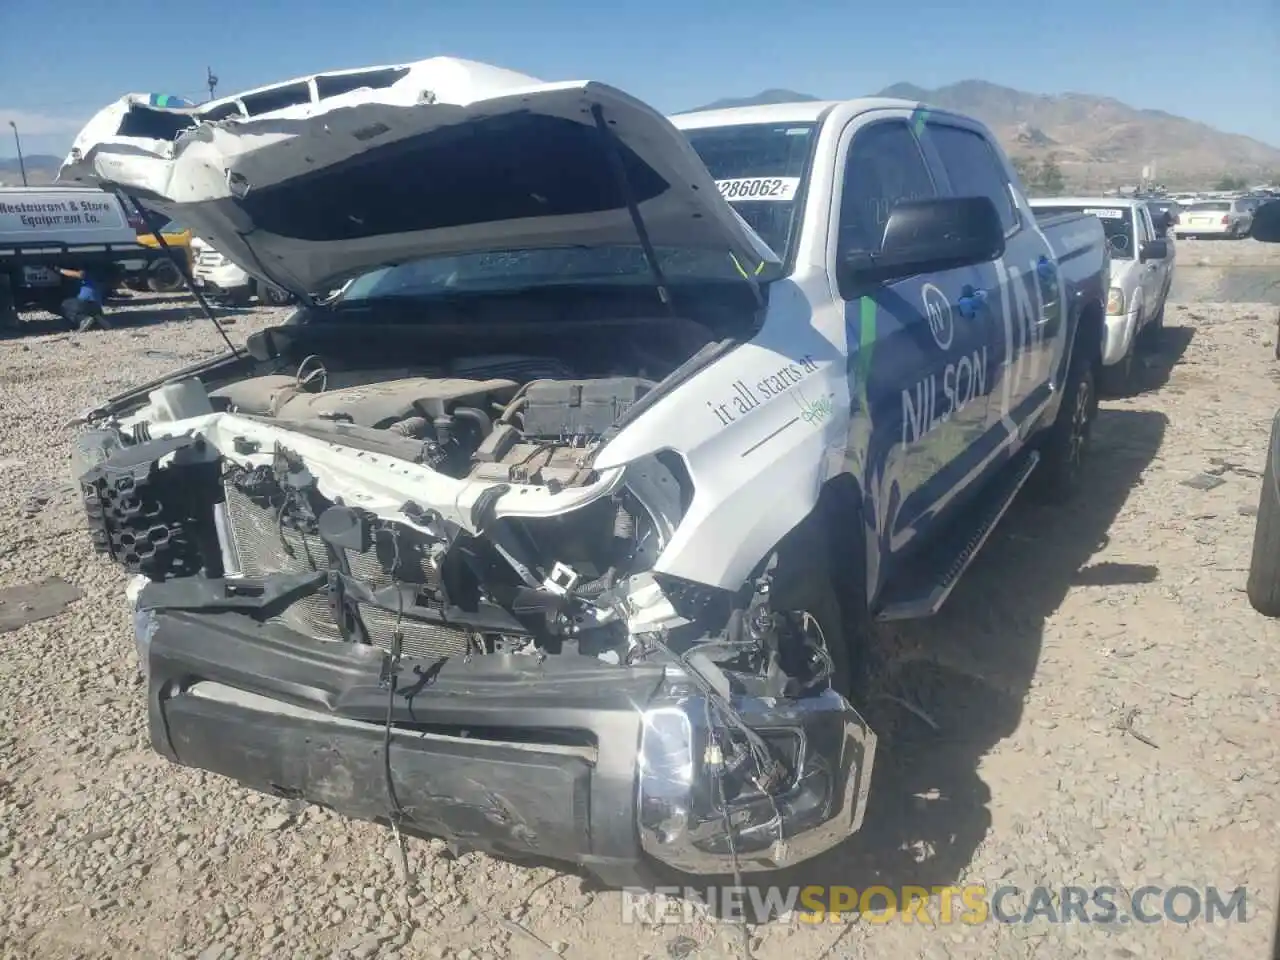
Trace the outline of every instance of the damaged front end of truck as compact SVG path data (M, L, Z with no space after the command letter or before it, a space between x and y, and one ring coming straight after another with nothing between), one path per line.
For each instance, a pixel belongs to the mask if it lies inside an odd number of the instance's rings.
M664 556L708 549L688 533L702 489L681 437L645 437L646 417L749 339L777 260L725 203L679 133L649 108L606 86L522 83L466 65L483 97L443 93L459 61L408 66L398 82L434 87L431 99L393 91L298 118L196 119L130 177L126 136L81 142L63 174L110 183L183 220L267 279L310 299L295 321L251 337L247 354L102 406L77 444L75 468L96 547L135 575L131 595L154 748L175 762L229 776L259 790L503 855L576 863L612 883L636 883L654 863L699 874L773 869L832 848L861 826L876 739L831 680L832 654L805 611L773 608L771 553L729 586L675 572ZM577 184L514 189L488 198L473 220L429 209L425 227L399 209L413 194L358 198L426 157L435 178L466 178L477 142L492 163L495 147L554 150ZM477 255L520 270L509 251L594 251L627 248L611 265L639 263L645 283L600 288L593 281L447 292L427 299L383 295L419 263L447 259L454 282ZM663 249L734 266L726 276L686 284L663 269ZM345 294L323 303L313 294L354 277ZM333 217L301 203L306 196L331 198Z

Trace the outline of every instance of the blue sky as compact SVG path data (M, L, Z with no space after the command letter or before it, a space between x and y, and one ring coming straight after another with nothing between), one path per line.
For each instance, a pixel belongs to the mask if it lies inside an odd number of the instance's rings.
M1162 109L1280 145L1280 11L1274 0L1168 0L1144 3L1060 0L1037 4L1019 0L868 0L840 3L817 0L738 0L734 4L664 0L618 4L538 0L483 2L410 0L232 0L103 2L99 0L0 0L0 157L14 154L8 120L18 123L26 153L64 153L81 124L97 109L127 92L165 92L202 98L206 65L220 78L219 95L326 69L415 60L443 54L489 62L551 80L592 79L610 82L670 113L718 98L783 87L832 98L858 96L903 79L929 88L971 77L1043 94L1071 91L1112 96L1135 106Z

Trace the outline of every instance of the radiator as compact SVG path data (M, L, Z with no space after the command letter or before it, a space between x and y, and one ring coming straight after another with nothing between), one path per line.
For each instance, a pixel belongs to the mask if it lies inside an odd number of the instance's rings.
M259 506L228 482L224 487L228 522L233 552L245 577L262 577L272 573L297 573L330 569L329 550L318 536L303 534L286 523L281 526L273 510ZM465 630L404 618L400 619L404 656L430 658L461 656L467 652L471 634ZM339 641L343 638L329 608L327 597L323 590L297 601L272 620L295 630L322 640ZM390 651L397 618L396 613L360 603L357 611L373 645ZM375 589L392 584L376 554L347 550L344 555L352 575ZM429 589L437 583L438 572L424 559L422 563L423 581Z

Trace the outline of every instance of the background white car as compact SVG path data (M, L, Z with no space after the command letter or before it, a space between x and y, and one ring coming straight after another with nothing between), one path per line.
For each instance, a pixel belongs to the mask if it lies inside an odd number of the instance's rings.
M1152 347L1162 331L1167 296L1173 280L1177 249L1152 219L1150 201L1128 198L1086 197L1047 198L1032 198L1030 204L1038 218L1083 213L1097 217L1103 225L1110 253L1110 285L1106 307L1101 378L1101 389L1114 396L1127 396L1135 390L1135 356L1142 347Z
M292 298L286 291L259 281L199 237L193 237L191 244L193 259L193 278L198 289L209 298L238 306L247 305L256 294L261 303L277 305L288 303Z
M1247 236L1252 226L1253 206L1246 198L1231 199L1201 200L1182 207L1174 227L1176 237L1190 237L1209 236L1235 238Z

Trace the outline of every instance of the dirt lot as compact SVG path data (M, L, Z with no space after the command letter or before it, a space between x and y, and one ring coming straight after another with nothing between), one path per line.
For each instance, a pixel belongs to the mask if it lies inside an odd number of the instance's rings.
M932 923L771 923L751 928L747 949L758 958L888 957L1261 957L1274 922L1280 840L1280 626L1252 614L1242 593L1268 424L1276 404L1275 305L1190 301L1169 308L1164 344L1146 371L1149 388L1135 399L1105 403L1097 424L1088 497L1062 513L1017 504L940 618L880 638L897 667L886 693L916 706L929 721L900 708L880 756L866 830L842 849L779 880L783 883L868 885L1114 886L1119 907L1142 885L1248 888L1246 924L945 924L931 907ZM623 894L593 889L576 876L468 855L452 860L439 843L409 843L418 888L405 891L389 832L246 792L220 779L171 767L149 750L121 573L91 554L66 477L67 419L104 395L217 350L216 336L181 303L138 309L139 324L85 335L42 333L0 342L0 589L60 576L84 592L62 614L0 634L0 926L0 952L6 957L541 957L712 957L744 954L740 928L706 919L658 927L623 922ZM1280 266L1275 247L1180 243L1182 262L1227 256ZM269 311L252 311L231 328L237 339L273 321Z

